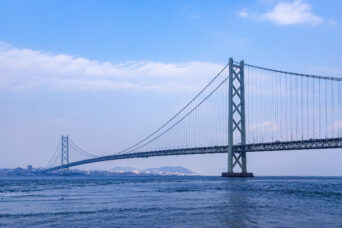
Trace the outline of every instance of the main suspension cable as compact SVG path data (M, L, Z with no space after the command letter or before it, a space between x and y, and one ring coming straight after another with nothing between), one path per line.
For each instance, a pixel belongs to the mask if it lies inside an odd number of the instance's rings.
M192 99L170 119L166 122L160 127L149 135L133 145L115 154L120 154L128 151L144 142L153 136L158 132L172 121L177 117L188 107L207 89L221 74L229 65L229 63L227 63L223 68L207 85Z

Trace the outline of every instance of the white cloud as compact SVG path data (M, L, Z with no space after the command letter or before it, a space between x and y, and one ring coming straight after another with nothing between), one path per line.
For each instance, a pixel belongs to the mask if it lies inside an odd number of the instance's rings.
M317 24L323 21L321 17L314 15L311 10L311 5L300 0L297 0L291 3L289 2L281 2L276 5L271 11L263 15L261 18L264 19L268 20L280 25L303 24L307 23L312 24Z
M242 10L238 12L238 15L242 18L246 18L248 15L247 10L248 9L244 8Z
M258 21L266 21L264 20L270 21L278 25L283 25L306 24L310 24L315 25L325 21L330 25L336 25L336 22L333 20L326 20L318 16L313 13L311 5L301 0L296 0L292 2L279 2L275 5L273 9L268 12L263 14L250 12L245 8L238 12L238 15L242 18L247 18Z
M148 90L164 92L174 92L188 90L193 91L194 88L200 87L218 72L222 67L221 65L212 63L202 62L173 63L166 63L146 61L135 61L120 63L101 62L84 58L78 58L63 54L58 55L27 49L22 49L14 48L8 45L0 43L0 90L31 89L43 88L54 89L87 90L115 90L120 89L143 90Z

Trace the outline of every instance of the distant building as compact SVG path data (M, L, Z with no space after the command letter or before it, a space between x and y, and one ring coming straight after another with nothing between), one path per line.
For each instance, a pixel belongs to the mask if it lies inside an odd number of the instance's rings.
M32 170L32 165L28 165L27 168L28 170Z

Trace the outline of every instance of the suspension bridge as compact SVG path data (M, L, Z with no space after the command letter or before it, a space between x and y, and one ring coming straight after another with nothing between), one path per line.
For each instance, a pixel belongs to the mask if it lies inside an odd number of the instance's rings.
M60 141L49 163L42 171L47 172L70 169L70 167L92 163L113 160L161 156L224 153L228 154L227 164L229 169L221 175L227 177L252 177L252 173L247 172L247 152L295 150L332 149L342 147L342 78L296 73L278 70L237 62L230 58L229 62L224 66L218 74L183 107L167 121L146 137L126 148L110 155L100 156L88 152L84 150L66 136L62 136ZM71 154L81 154L85 158L71 160Z

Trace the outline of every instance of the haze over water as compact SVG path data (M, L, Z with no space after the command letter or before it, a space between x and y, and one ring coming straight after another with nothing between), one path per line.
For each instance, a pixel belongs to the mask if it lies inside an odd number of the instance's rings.
M245 226L256 227L336 227L342 225L342 179L338 177L260 177L245 179L230 179L218 177L172 177L168 176L146 177L48 177L0 177L0 227L45 227L49 226L68 227L214 227L241 227Z

